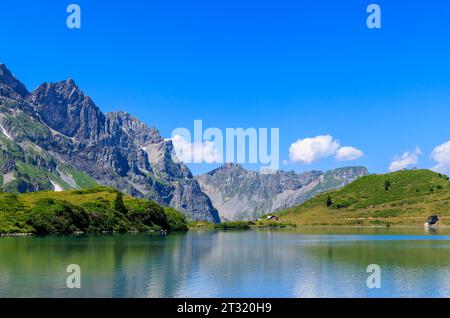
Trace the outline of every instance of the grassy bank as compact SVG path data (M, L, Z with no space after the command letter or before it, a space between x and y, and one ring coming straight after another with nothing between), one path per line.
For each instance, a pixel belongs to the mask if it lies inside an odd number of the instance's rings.
M361 178L338 190L326 192L319 195L301 205L276 213L282 221L294 223L298 225L348 225L353 226L357 225L364 226L422 226L430 215L438 215L441 220L440 224L446 226L450 225L450 184L447 176L427 170L412 170L380 175L371 175Z
M25 233L41 234L56 233L62 233L66 234L80 232L90 233L101 232L114 232L147 231L163 229L169 231L178 231L187 230L187 222L181 213L171 208L165 208L153 202L124 195L110 188L104 187L96 187L91 189L56 192L46 191L22 194L6 193L0 193L0 234Z

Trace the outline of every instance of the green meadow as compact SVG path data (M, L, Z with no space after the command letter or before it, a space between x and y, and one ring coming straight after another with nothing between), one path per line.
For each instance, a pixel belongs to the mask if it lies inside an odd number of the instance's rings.
M129 232L162 230L171 231L187 230L187 223L182 213L170 208L165 208L151 201L133 198L110 188L97 186L93 188L60 192L44 191L20 194L3 192L0 193L0 234L27 233L38 234L61 233L67 234L81 232L87 233L106 232Z

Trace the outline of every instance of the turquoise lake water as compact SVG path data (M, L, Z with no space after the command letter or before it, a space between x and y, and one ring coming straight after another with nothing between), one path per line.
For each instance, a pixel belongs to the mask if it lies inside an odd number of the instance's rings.
M80 236L7 237L0 238L0 297L450 297L450 229L428 232L423 229L403 228L394 229L378 228L307 228L293 231L192 231L164 236L143 234ZM66 286L68 264L78 264L81 269L81 289L71 289ZM378 264L381 270L381 289L368 289L366 281L370 274L365 271L370 264Z

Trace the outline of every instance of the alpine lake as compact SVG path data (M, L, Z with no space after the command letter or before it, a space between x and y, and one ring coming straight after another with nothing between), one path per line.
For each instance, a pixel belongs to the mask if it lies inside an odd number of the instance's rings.
M0 237L0 297L227 297L345 297L450 297L450 229L427 230L422 228L305 227L292 230L259 230L237 231L193 230L184 233L158 234L136 234L6 237ZM79 267L79 288L72 288L69 283L71 272L68 267L74 264Z

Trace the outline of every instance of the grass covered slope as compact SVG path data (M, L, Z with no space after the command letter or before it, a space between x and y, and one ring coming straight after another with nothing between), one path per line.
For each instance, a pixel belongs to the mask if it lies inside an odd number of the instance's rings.
M146 231L160 229L172 231L187 230L187 224L183 214L171 208L165 208L151 201L124 196L113 189L105 187L96 187L88 189L57 192L45 191L21 194L9 193L4 192L0 193L0 234L25 233L35 233L39 234L56 233L94 232L109 232Z
M326 192L319 195L301 205L281 211L277 213L283 221L286 221L301 225L422 225L428 216L435 214L439 216L442 224L450 225L450 183L447 176L427 170L414 170L412 171L402 171L381 175L371 175L363 177L338 190Z

